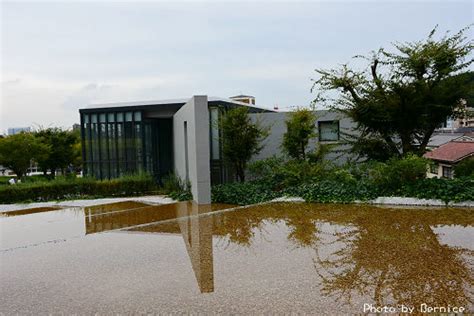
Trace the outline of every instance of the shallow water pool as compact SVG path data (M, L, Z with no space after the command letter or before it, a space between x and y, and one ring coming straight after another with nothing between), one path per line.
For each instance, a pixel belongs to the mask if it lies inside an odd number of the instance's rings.
M345 314L364 313L364 308L390 306L395 308L410 307L420 312L420 306L473 309L474 209L393 208L358 205L329 205L298 203L280 203L237 209L229 205L215 205L199 206L186 202L167 205L150 205L131 201L83 208L27 210L15 213L0 213L0 313L10 314L73 313L81 314L148 313L191 313L254 314L268 313Z

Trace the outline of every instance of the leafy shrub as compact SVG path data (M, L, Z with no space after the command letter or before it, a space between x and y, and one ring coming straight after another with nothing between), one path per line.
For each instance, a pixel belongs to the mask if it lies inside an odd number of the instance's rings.
M249 167L250 174L254 180L257 180L262 183L266 183L271 189L278 190L288 187L298 185L302 183L318 181L326 176L331 168L330 164L326 163L320 163L316 164L303 160L293 160L285 161L280 158L273 157L271 158L255 162Z
M285 161L283 158L275 156L269 158L255 161L248 165L248 171L251 179L255 180L256 179L267 179L271 178L274 174L278 170L284 165Z
M378 197L379 192L376 187L366 182L357 182L352 180L345 182L334 180L324 180L313 183L307 183L285 190L285 195L302 197L305 201L310 202L328 203L329 202L348 203L356 200L363 201L369 200Z
M165 177L163 181L163 191L171 198L179 201L192 200L193 198L191 191L191 184L183 180L179 177L173 173L171 173Z
M439 199L445 202L454 201L454 202L469 201L474 201L474 177L462 177L464 178L446 179L440 179L436 178L426 179L422 179L412 183L404 184L399 192L399 194L403 196L430 199Z
M397 190L404 184L413 183L420 179L425 178L427 169L428 161L415 155L408 155L402 159L392 158L385 163L380 163L374 166L369 175L374 184L379 186L384 189L391 190Z
M285 122L287 130L283 136L282 148L292 158L299 160L306 160L307 150L310 140L316 136L315 128L316 118L314 112L309 109L300 108L290 114Z
M471 157L471 158L463 160L455 166L454 167L454 173L455 177L459 178L460 177L465 177L474 176L474 157Z
M264 182L258 181L250 181L248 182L231 183L218 185L212 187L212 202L217 203L223 203L243 205L253 204L267 201L280 196L282 192L274 191Z

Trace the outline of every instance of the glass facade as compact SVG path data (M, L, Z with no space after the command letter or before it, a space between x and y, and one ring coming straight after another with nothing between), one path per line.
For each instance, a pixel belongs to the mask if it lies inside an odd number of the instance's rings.
M171 145L172 139L172 124L170 119L159 119L143 120L142 111L122 111L118 112L81 113L81 128L83 141L84 174L90 176L101 179L107 179L114 178L143 171L153 175L159 179L171 170L172 164L172 149Z
M90 176L100 179L110 179L143 171L154 176L159 182L174 169L173 150L173 116L161 117L152 111L128 107L121 108L91 109L81 111L81 127L83 151L83 171L85 176ZM211 179L212 184L226 183L232 178L232 172L227 169L223 162L222 147L221 143L223 138L219 123L228 108L222 104L217 104L209 107L209 119L210 127L209 132Z
M223 137L222 130L220 127L220 122L226 111L226 108L222 106L215 106L209 108L210 124L210 153L211 183L212 185L224 183L229 182L232 177L232 174L224 164L222 150L222 141Z

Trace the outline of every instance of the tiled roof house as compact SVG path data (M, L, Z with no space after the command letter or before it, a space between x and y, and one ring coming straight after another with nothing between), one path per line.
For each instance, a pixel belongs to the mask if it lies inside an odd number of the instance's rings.
M424 157L433 160L434 164L429 168L428 177L441 177L452 178L453 174L452 167L463 160L474 156L474 138L466 135L455 139L425 154Z

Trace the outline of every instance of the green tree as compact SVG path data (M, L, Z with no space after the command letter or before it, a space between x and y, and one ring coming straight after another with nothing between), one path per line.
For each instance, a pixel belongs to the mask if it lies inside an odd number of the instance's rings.
M223 153L225 161L234 169L238 178L241 182L245 181L245 171L248 163L252 156L259 153L263 147L261 143L268 135L268 129L264 128L258 122L254 123L251 120L248 114L248 107L240 107L229 110L224 116L221 122L221 126L223 134Z
M465 159L457 164L454 168L454 173L455 177L465 177L474 176L474 157L470 157L470 158Z
M472 84L472 72L465 71L474 60L470 57L474 44L464 35L469 28L465 28L453 35L446 34L439 39L435 39L436 27L425 40L405 43L394 44L395 52L390 52L382 48L369 57L355 56L368 62L368 67L361 71L352 69L347 65L332 70L316 69L320 77L314 81L313 90L318 89L318 94L314 102L324 103L346 114L357 123L361 134L354 142L355 151L370 158L375 152L377 159L386 159L392 156L400 156L410 152L420 155L424 153L427 145L434 131L438 127L450 116L455 117L457 108L461 105L463 99L468 98Z
M290 114L289 118L286 121L287 130L283 137L282 145L285 152L291 157L295 159L302 160L306 159L306 152L310 140L316 136L315 129L316 117L312 111L308 109L300 108Z
M47 170L50 170L52 179L54 178L56 170L61 170L64 172L67 167L77 162L77 156L79 153L76 144L80 141L77 133L73 131L68 131L57 128L39 129L35 134L40 142L50 147L49 153L38 160L38 164L46 175Z
M40 160L47 156L50 149L50 147L42 143L31 133L25 133L21 133L1 138L0 139L0 164L14 171L18 178L22 178L27 172L27 170L33 160Z

